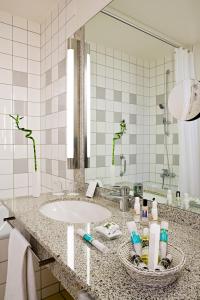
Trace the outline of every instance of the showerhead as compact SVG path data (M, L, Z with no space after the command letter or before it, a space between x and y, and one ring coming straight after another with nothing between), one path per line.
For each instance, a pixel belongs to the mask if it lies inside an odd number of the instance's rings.
M164 104L159 104L159 108L161 109L165 109L165 108Z

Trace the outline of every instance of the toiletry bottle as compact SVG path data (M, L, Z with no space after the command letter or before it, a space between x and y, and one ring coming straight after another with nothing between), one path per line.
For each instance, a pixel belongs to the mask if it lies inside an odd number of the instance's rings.
M162 221L160 227L161 227L160 234L160 258L162 259L166 257L167 255L168 238L168 222L166 221Z
M169 189L168 188L167 195L167 203L168 205L172 205L173 201L172 191Z
M138 232L136 224L134 221L130 221L132 222L127 222L127 226L128 230L129 233L131 238L131 242L137 255L141 256L141 251L142 247L140 234Z
M181 205L180 192L181 191L177 191L176 194L176 205L179 206Z
M149 230L147 227L143 229L142 238L142 253L141 257L143 261L146 265L148 265L148 261L149 249Z
M135 197L134 210L134 221L137 223L141 222L140 221L140 199L139 197Z
M154 271L156 268L158 264L159 252L160 231L160 225L156 223L151 223L150 226L149 243L149 252L148 263L148 267L150 271Z
M100 251L104 253L106 253L110 250L107 247L97 240L92 237L93 236L89 234L82 229L78 229L77 232L82 238L85 241L91 244L95 247Z
M165 258L161 259L158 265L155 270L158 271L164 271L171 265L172 261L172 259L173 259L171 254L168 254Z
M148 270L148 269L147 265L143 262L142 258L138 255L137 254L134 250L131 250L130 252L131 260L135 266L136 266L140 269L144 270Z
M184 193L184 198L182 202L182 208L187 210L188 208L189 210L190 205L190 201L188 193Z
M155 198L152 198L154 199L152 203L152 211L151 212L153 221L157 221L158 220L158 216L157 201L156 202Z
M142 221L147 222L148 220L148 204L147 206L148 202L147 199L143 199L142 215Z

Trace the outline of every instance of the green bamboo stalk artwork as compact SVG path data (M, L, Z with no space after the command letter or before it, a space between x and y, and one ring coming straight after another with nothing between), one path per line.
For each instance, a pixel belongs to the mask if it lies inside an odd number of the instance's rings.
M15 120L16 125L18 129L18 130L22 131L26 133L26 132L28 133L24 136L27 138L32 140L34 156L34 167L36 173L37 170L37 163L36 148L36 144L35 140L32 136L32 130L21 127L20 126L20 122L23 118L18 115L17 114L15 118L13 115L8 115Z
M113 138L112 145L112 165L115 165L115 147L116 141L120 139L126 131L126 124L125 120L122 120L120 123L120 132L115 133Z

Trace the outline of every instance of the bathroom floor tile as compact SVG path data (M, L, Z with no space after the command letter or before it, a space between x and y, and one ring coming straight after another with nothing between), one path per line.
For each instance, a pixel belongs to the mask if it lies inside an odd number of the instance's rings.
M64 298L66 300L74 300L74 297L73 299L71 295L68 295L70 294L66 291L64 289L61 293L61 294Z
M44 299L45 300L63 300L63 298L60 294L56 294L56 295L51 296Z

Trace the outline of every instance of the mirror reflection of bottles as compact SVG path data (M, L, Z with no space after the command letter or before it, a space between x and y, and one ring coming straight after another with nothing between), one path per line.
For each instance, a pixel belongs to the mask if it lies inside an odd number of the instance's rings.
M196 119L200 117L200 82L196 80L192 79L187 79L182 81L173 88L169 96L169 99L168 104L169 110L173 117L179 120L186 121L191 121Z

